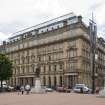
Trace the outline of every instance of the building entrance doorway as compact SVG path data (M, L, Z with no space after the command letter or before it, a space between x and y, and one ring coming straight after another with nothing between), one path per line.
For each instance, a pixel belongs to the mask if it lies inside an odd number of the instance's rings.
M68 78L68 88L71 88L71 90L74 86L76 82L76 77L73 75L69 75Z

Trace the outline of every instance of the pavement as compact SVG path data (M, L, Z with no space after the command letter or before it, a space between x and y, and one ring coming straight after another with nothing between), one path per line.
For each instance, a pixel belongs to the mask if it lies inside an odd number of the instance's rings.
M84 94L70 93L65 93L51 92L44 94L31 94L27 95L25 94L23 95L19 94L19 96L17 92L12 92L14 93L0 93L0 105L105 105L105 98L101 98L97 95L88 94Z

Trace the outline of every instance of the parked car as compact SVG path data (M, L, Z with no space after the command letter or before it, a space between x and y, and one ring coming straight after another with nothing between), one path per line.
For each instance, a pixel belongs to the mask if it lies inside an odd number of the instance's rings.
M0 87L0 91L4 91L8 91L7 92L15 90L14 89L14 87L10 86L6 85L8 84L3 84L2 89L2 90L1 89L1 84Z
M10 86L8 86L7 89L9 91L14 91L16 89L14 87Z
M0 87L0 92L3 91L8 91L8 86L5 84L3 84L1 89L1 84Z
M48 87L45 88L46 92L53 92L53 89L51 88L46 88Z
M59 92L65 92L70 93L71 91L72 90L64 87L57 87L56 91L57 90Z
M74 92L79 93L90 93L91 91L90 87L89 89L85 84L76 84L74 88L73 89Z
M57 90L59 92L65 92L65 91L64 87L57 87L56 91Z

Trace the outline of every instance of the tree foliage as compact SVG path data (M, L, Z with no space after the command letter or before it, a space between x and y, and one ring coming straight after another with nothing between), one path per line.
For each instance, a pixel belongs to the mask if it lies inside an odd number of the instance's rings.
M2 84L3 79L4 80L8 80L12 75L12 62L9 60L10 59L3 54L0 54L0 76L1 86Z

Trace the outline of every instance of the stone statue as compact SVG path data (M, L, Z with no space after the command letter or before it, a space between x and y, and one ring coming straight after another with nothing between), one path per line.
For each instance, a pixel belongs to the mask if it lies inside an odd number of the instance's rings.
M38 66L36 69L36 77L39 78L40 76L40 68Z

